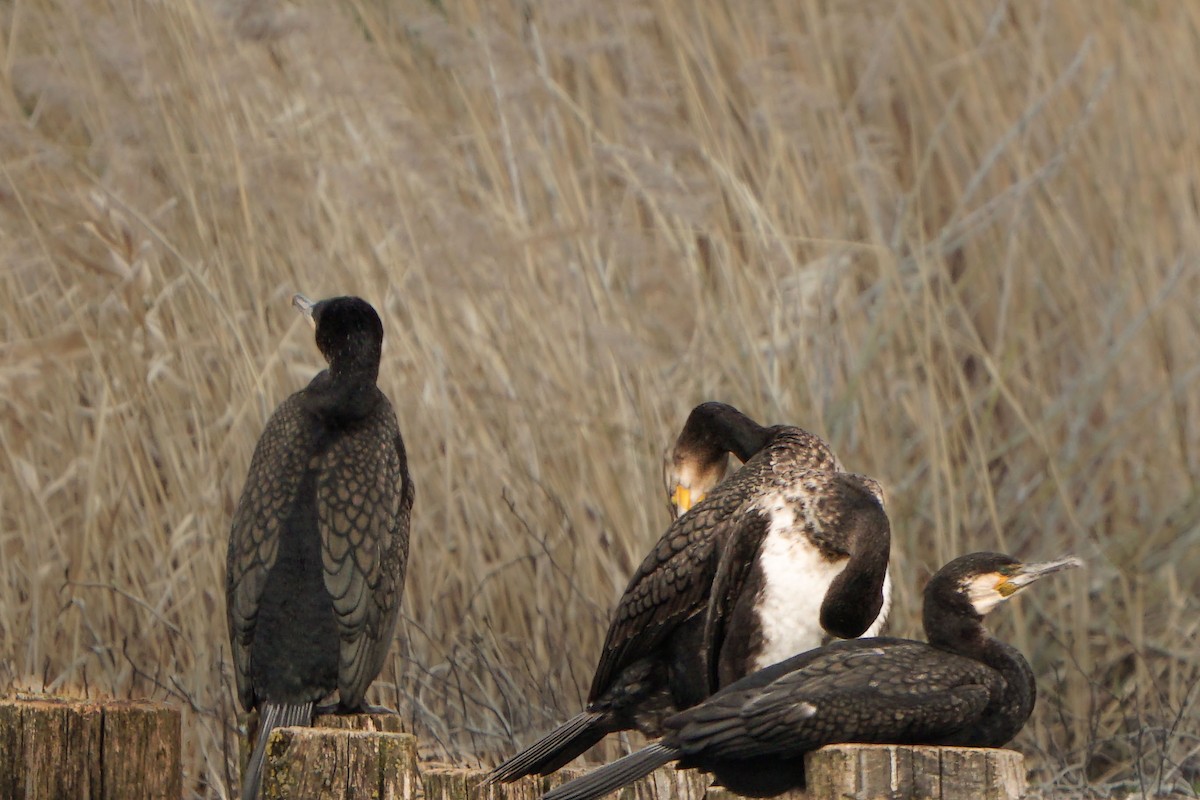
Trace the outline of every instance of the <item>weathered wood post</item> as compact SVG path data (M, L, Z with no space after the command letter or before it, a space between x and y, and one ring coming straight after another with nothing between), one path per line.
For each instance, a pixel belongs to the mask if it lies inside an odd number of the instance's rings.
M807 796L812 800L865 800L879 798L898 800L1016 800L1025 794L1026 784L1023 757L1014 751L997 749L920 746L844 744L825 747L806 755Z
M21 696L14 699L0 699L0 797L110 800L121 798L180 798L182 791L180 751L181 732L179 711L161 704L131 701L87 701Z
M488 771L482 769L457 767L451 764L422 764L422 780L424 800L538 800L546 790L547 777L526 776L507 784L499 784L483 787L482 782ZM555 775L566 773L566 777L573 777L584 771L573 768L565 768ZM556 786L564 780L560 779L555 782Z
M381 800L414 800L421 789L415 736L400 732L403 723L397 715L375 715L317 716L313 727L292 727L275 729L267 748L261 793L262 800L296 800L319 797L323 800L341 800L345 798L377 798Z
M587 772L585 768L567 767L545 777L527 776L508 784L481 786L487 770L462 768L441 764L428 764L422 766L422 778L425 800L538 800L545 792ZM691 770L681 771L669 767L655 771L650 775L627 786L612 796L618 800L702 800L711 780L708 775Z
M313 723L313 727L348 730L371 731L393 733L407 733L403 720L398 714L388 713L378 714L322 714L315 717Z
M415 737L398 732L402 726L397 716L318 717L317 724L337 727L286 728L275 731L268 749L262 797L266 800L318 797L338 800L355 796L388 800L498 800L538 800L546 791L588 771L571 766L546 777L526 777L509 784L481 786L487 770L434 763L418 764ZM1018 800L1025 794L1025 775L1022 756L1009 750L918 746L845 744L828 746L805 756L808 789L783 795L782 800ZM710 775L693 770L678 771L668 766L620 790L616 800L738 800L738 796L711 784Z

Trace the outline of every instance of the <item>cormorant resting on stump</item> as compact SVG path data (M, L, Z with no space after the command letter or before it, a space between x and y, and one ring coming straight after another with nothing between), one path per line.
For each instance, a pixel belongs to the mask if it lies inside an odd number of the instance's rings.
M274 727L311 724L315 704L337 689L339 712L364 710L364 693L381 669L392 638L404 582L414 488L408 474L406 455L393 407L376 385L384 328L372 306L357 297L340 297L314 303L297 294L292 303L314 321L316 342L330 367L284 401L270 418L254 452L245 486L233 519L227 559L226 595L228 620L239 699L244 708L260 710L258 737L243 780L243 798L257 797L266 742Z
M718 782L737 794L763 798L805 786L804 754L830 743L916 744L998 748L1012 739L1025 724L1034 706L1036 691L1032 670L1016 649L991 637L981 622L988 611L1043 576L1083 563L1074 558L1024 565L1005 555L978 552L953 560L931 578L924 595L924 625L929 644L889 637L836 642L763 669L728 686L705 701L666 720L667 734L662 740L549 792L543 800L594 800L670 762L714 773Z
M585 751L610 732L633 728L659 736L663 717L699 702L720 687L758 669L821 644L827 636L853 637L878 631L888 610L890 528L875 481L845 472L823 440L795 426L762 427L729 405L707 402L693 410L675 446L667 477L676 479L676 499L687 489L690 510L675 520L634 574L616 608L592 683L586 709L492 771L488 781L510 781L527 774L548 774ZM736 474L721 482L728 451L746 462Z

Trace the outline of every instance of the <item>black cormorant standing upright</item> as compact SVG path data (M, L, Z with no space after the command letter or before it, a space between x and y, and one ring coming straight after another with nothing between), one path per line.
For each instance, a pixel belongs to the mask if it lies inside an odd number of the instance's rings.
M714 773L718 782L737 794L763 798L804 786L804 753L832 743L874 743L1001 747L1019 732L1032 712L1036 696L1034 675L1018 650L992 637L981 623L988 611L1042 577L1082 563L1072 557L1045 563L1022 564L1007 555L977 552L951 561L934 575L925 589L923 616L928 643L892 638L874 638L843 641L785 660L731 684L705 701L666 720L667 734L662 740L551 791L544 800L593 800L672 762Z
M890 530L878 483L846 472L821 438L794 426L763 427L725 403L705 403L693 410L677 442L667 475L689 491L689 510L674 521L632 577L614 613L591 686L586 709L492 771L488 781L510 781L527 774L548 774L585 751L609 732L634 728L659 736L663 718L704 699L716 689L762 667L821 644L830 635L846 638L875 633L883 623L889 599ZM724 469L713 468L729 451L746 463L723 483Z
M292 303L314 322L316 343L330 366L278 407L257 443L243 492L234 516L228 550L226 584L227 612L239 700L246 709L259 709L258 737L243 780L243 798L257 797L265 747L273 727L311 724L315 704L337 690L339 712L363 711L365 691L381 669L394 632L404 582L414 488L407 469L406 453L392 405L376 385L384 328L373 307L357 297L339 297L314 303L297 294Z

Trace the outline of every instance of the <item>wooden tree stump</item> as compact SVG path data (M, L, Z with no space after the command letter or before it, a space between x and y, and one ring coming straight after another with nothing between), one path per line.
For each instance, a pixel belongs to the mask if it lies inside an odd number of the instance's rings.
M482 782L488 771L475 768L462 768L444 764L424 764L421 775L425 800L537 800L544 794L547 779L535 776L527 776L507 784L496 784L483 787ZM577 774L579 770L564 770Z
M298 800L309 798L328 800L355 798L386 800L409 800L420 790L415 737L411 734L315 727L288 727L275 729L267 746L261 794L262 800Z
M330 728L334 729L368 731L394 733L408 733L400 716L393 713L382 713L378 714L323 714L315 716L312 727Z
M807 797L811 800L864 800L879 798L894 800L1016 800L1024 795L1026 787L1023 757L1014 751L997 749L919 746L845 744L826 747L806 755Z
M73 701L48 698L0 699L0 797L113 800L120 798L180 798L182 791L180 751L180 711L155 703L122 701Z
M406 733L403 720L399 715L392 713L378 714L320 714L315 716L312 727L394 733ZM239 767L244 774L254 743L253 737L257 735L259 716L257 710L252 712L239 714L239 723L248 734L239 739Z
M547 776L526 776L508 784L481 785L488 771L480 769L469 769L440 764L427 764L422 767L422 781L426 800L538 800L545 792L589 771L583 768L567 767ZM701 800L710 782L709 776L692 770L679 771L667 766L611 795L618 800Z

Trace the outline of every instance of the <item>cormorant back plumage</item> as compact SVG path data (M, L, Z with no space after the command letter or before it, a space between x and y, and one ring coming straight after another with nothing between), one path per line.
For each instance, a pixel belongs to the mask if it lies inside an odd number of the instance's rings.
M1082 564L1075 558L1025 565L1006 555L976 552L951 561L932 577L924 594L924 623L929 643L892 638L874 638L840 641L767 667L728 686L701 703L666 720L667 734L661 741L548 792L544 800L593 800L674 760L680 768L697 768L714 773L718 782L739 795L765 797L804 786L804 754L825 745L845 742L995 747L1004 745L1020 731L1032 711L1037 692L1032 671L1018 650L992 637L981 623L986 612L1043 576Z
M226 581L227 613L239 699L244 708L260 710L258 738L243 780L243 798L256 798L266 743L273 727L310 724L315 704L337 690L339 711L363 710L365 692L382 667L395 628L404 581L414 487L408 474L406 454L393 407L376 385L384 330L375 309L359 298L341 297L313 303L298 294L293 303L314 321L316 343L330 366L277 407L258 441L230 532Z
M676 443L666 474L677 483L671 497L689 500L689 510L674 521L633 575L613 614L589 693L585 711L494 769L489 781L510 781L527 774L552 772L614 731L636 728L649 735L661 735L663 718L700 701L721 686L761 666L821 644L824 636L860 636L886 615L890 531L877 482L846 472L821 438L794 426L762 427L728 404L706 403L694 408ZM722 463L730 451L745 464L727 479Z

